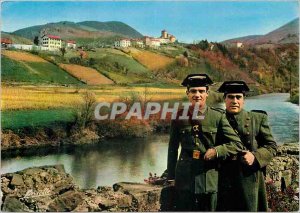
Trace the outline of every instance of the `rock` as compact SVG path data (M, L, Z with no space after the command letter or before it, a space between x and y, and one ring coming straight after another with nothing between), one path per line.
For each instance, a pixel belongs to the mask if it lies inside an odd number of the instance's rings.
M51 203L50 204L48 210L52 212L58 212L69 211L73 211L78 205L82 203L83 198L84 194L76 191L68 191L60 195Z
M6 196L5 199L3 203L2 211L11 212L29 212L30 210L25 204L18 199L14 197Z
M12 186L20 186L24 184L24 182L22 176L18 174L14 174L10 183Z
M299 147L298 143L286 143L280 146L278 146L277 155L288 155L286 154L292 155L299 156Z
M152 210L158 211L160 208L160 196L162 188L163 187L150 185L148 184L134 183L120 182L122 183L117 183L113 185L113 189L116 191L120 191L124 193L124 194L128 194L132 196L133 200L131 201L136 205L137 211L154 211Z
M14 173L3 174L1 178L1 187L4 201L2 206L2 210L11 211L57 211L61 212L66 211L118 211L158 211L160 207L160 187L137 183L118 183L111 187L99 187L96 189L80 189L73 181L72 177L66 173L62 165L57 165L53 166L46 166L27 169Z

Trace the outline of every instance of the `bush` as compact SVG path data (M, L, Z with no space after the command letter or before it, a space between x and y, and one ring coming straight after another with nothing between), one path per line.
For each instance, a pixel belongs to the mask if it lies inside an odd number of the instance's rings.
M79 57L72 57L69 59L69 63L74 64L82 65L81 64L81 58Z
M81 130L87 127L93 122L94 118L94 108L95 110L96 99L94 93L88 92L88 91L84 93L82 97L83 101L81 105L78 106L75 112L75 126Z

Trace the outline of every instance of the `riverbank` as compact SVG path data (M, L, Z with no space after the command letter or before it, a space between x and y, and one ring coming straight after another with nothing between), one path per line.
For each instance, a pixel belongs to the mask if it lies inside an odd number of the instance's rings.
M145 183L117 183L112 186L98 186L97 188L85 189L79 188L70 175L66 173L62 165L55 165L30 168L17 172L4 174L1 176L2 204L1 211L57 211L61 212L68 211L78 211L82 212L93 211L110 211L117 212L124 211L155 212L161 210L167 211L166 195L168 195L169 189L161 186L144 184ZM269 206L271 211L297 211L299 206L298 202L299 198L298 190L299 178L299 161L297 158L299 155L299 150L297 145L287 144L279 147L279 151L275 157L267 168L267 176L266 180L267 184Z
M113 138L123 138L127 139L134 138L142 138L155 133L167 133L170 125L170 120L161 120L157 119L143 120L133 119L129 120L121 119L115 119L117 120L92 121L85 127L82 126L75 122L66 122L54 123L46 127L32 127L20 128L16 130L2 130L1 135L1 150L4 151L42 147L57 147L67 145L79 145L99 143L104 140L107 140Z

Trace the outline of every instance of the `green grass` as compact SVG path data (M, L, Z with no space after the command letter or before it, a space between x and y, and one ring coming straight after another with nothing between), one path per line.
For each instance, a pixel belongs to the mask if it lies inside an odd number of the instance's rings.
M29 110L7 111L2 111L1 114L1 125L2 129L17 129L25 127L32 127L45 126L47 127L51 125L55 124L55 122L65 122L72 121L74 118L72 109L52 109L50 110Z
M38 62L21 62L10 59L2 55L1 60L1 75L2 81L15 82L23 82L40 83L63 84L82 84L82 83L55 65L50 63Z

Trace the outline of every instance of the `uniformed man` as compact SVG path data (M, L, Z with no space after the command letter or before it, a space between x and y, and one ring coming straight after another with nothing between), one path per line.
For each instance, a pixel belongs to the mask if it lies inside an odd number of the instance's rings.
M177 119L171 122L170 138L168 152L168 163L167 167L168 173L168 180L175 181L176 197L176 211L216 211L218 183L218 160L236 154L244 149L240 139L231 127L225 116L225 113L206 105L206 100L208 96L208 87L213 83L209 77L205 74L191 74L186 77L181 85L187 87L186 93L191 104L188 114L188 119L179 119L184 110L178 110ZM193 111L195 107L199 107L199 119L193 119ZM178 160L178 149L181 144L181 152Z
M249 88L244 81L225 81L217 91L224 93L224 99L226 107L226 116L230 124L239 136L247 150L241 154L234 156L229 160L223 162L220 171L220 182L218 210L223 211L249 211L253 212L262 211L268 211L264 174L264 170L276 153L276 143L271 133L266 112L258 110L254 110L250 112L244 110L245 93L249 92Z

